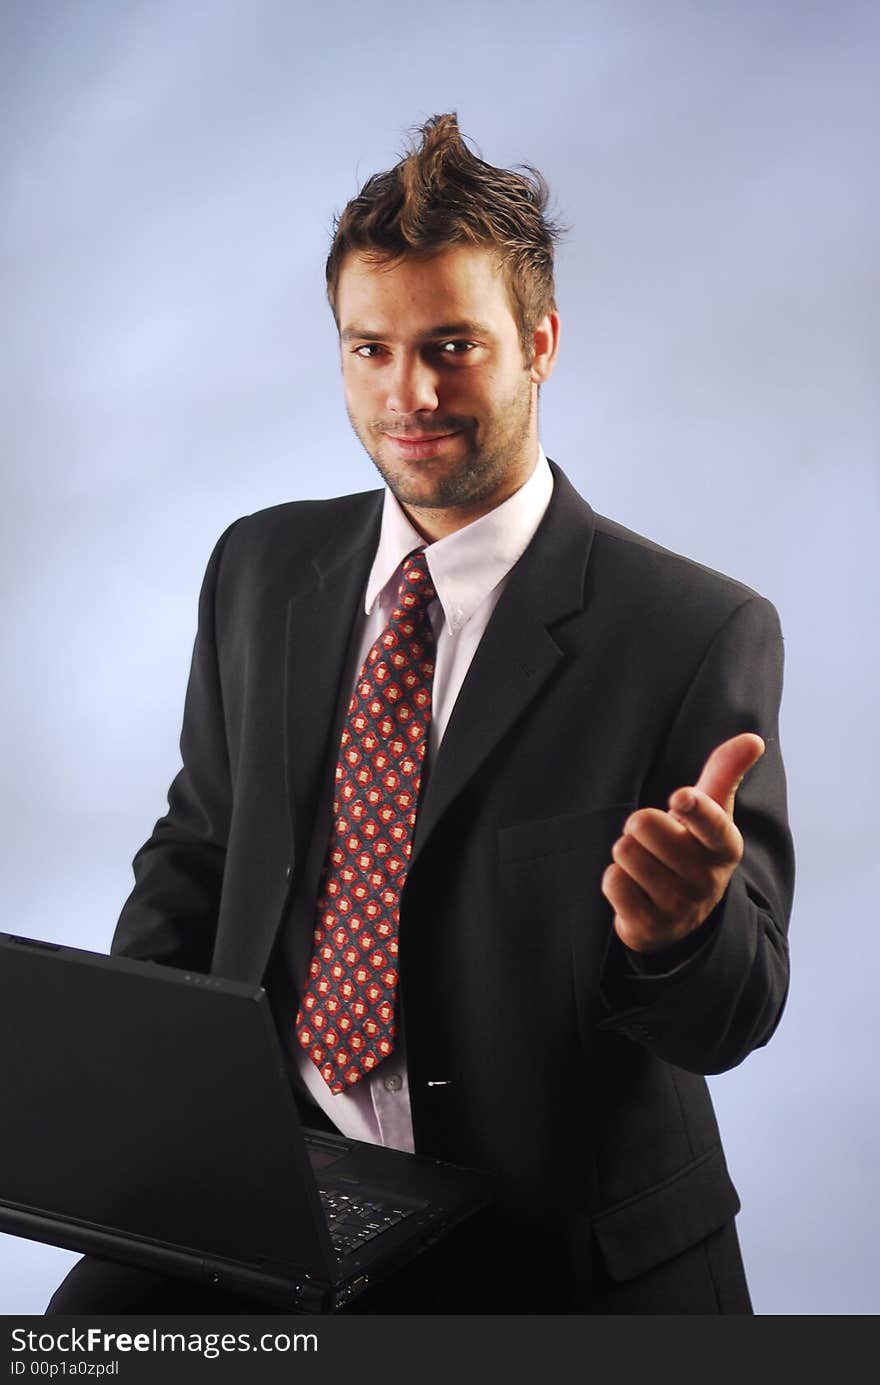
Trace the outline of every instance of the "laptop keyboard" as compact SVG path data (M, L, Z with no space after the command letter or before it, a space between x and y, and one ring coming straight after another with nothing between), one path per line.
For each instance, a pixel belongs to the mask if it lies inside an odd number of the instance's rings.
M374 1238L411 1215L415 1209L407 1209L373 1198L319 1187L319 1194L329 1227L331 1243L337 1255L342 1256L352 1253Z

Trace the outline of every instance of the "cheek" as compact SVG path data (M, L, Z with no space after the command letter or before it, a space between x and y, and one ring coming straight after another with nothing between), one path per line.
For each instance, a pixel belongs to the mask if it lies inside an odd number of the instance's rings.
M343 386L346 405L349 413L361 414L368 408L371 395L367 382L353 371L348 371L343 367Z

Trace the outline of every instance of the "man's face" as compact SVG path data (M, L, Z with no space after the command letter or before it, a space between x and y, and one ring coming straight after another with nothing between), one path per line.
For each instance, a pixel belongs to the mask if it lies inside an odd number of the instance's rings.
M426 259L407 257L390 264L378 264L355 252L346 259L340 272L337 299L346 405L354 430L389 487L427 538L438 538L489 511L518 489L531 473L537 457L536 385L550 370L524 364L522 347L496 254L486 248L456 247Z

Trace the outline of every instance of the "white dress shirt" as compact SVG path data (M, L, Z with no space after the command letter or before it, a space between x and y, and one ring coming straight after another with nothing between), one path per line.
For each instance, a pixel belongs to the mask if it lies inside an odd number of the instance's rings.
M379 544L365 590L365 617L356 667L359 672L370 649L387 624L396 600L402 561L414 548L423 547L437 597L427 608L437 642L427 763L433 763L473 657L513 567L531 541L549 504L554 484L546 456L539 445L537 464L525 484L502 504L466 526L427 546L390 491L386 489ZM310 1095L342 1134L348 1137L412 1152L414 1148L404 1037L399 1028L393 1053L370 1075L340 1094L333 1095L310 1058L300 1049L297 1054L298 1072Z

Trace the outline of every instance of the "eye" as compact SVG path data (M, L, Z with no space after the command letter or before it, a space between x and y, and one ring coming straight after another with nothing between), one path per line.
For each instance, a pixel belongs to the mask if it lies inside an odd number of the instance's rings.
M438 342L433 345L432 349L447 359L466 356L477 349L477 343L462 339L452 339ZM369 360L374 360L387 353L387 348L379 342L366 342L352 348L352 354L360 359Z

